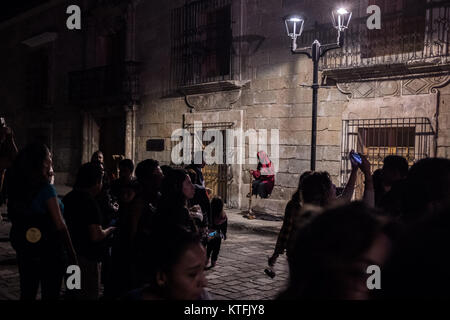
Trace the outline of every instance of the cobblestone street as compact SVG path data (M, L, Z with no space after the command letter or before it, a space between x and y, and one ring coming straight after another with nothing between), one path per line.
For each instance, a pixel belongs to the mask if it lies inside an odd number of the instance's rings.
M263 271L267 264L267 257L272 253L277 235L268 233L263 234L250 230L242 230L230 228L228 234L228 239L222 243L221 251L215 268L207 271L208 289L215 299L238 300L252 300L271 299L275 298L279 291L285 287L288 275L287 260L281 255L275 269L277 276L273 279L269 278ZM0 221L0 300L17 300L20 296L18 271L15 259L15 252L6 238L8 234L9 224Z
M214 269L207 271L207 275L209 291L219 299L246 300L251 300L272 299L276 297L279 291L285 287L288 276L288 271L287 262L285 256L280 256L275 268L276 276L274 279L269 278L263 271L267 264L267 258L273 251L276 239L275 235L263 235L249 231L240 231L230 230L228 239L223 242L217 265Z
M8 235L10 227L10 225L5 223L0 220L0 300L16 300L20 297L19 277L17 265L16 261L16 257L14 249L12 248L8 239Z

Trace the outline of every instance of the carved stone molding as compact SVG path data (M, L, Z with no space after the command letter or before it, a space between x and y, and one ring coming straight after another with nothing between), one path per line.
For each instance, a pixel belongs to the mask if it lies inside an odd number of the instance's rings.
M337 87L340 92L347 95L349 99L364 99L368 98L391 97L399 96L418 95L436 93L438 88L442 87L449 83L450 83L450 75L436 77L414 78L391 81L387 80L381 81L355 82L345 83L338 83Z
M197 112L205 111L228 110L232 109L234 104L239 100L241 96L242 90L235 90L231 91L225 91L221 92L204 94L192 95L187 95L185 98L186 104Z

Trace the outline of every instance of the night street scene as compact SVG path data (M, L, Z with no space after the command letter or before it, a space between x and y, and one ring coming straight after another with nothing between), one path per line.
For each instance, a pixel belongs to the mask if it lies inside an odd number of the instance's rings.
M171 301L182 305L179 318L186 316L261 318L292 300L339 300L450 299L450 98L450 0L44 0L2 2L0 14L0 301L58 300L63 301Z

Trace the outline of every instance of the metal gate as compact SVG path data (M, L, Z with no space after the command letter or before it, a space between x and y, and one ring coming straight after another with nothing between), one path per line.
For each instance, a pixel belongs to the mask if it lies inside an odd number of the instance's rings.
M396 118L374 119L355 119L343 121L343 139L341 155L341 186L345 186L351 171L351 165L348 159L348 154L350 150L354 150L365 155L371 164L371 173L383 166L383 159L389 155L398 155L407 159L410 168L418 160L432 156L435 134L429 118L422 117L420 118ZM359 170L355 190L355 197L358 199L362 198L363 192L363 176Z
M220 196L225 204L227 201L227 186L228 166L225 164L217 164L213 165L206 165L203 169L203 173L205 181L205 187L212 189L212 196Z
M224 158L223 160L223 164L219 164L205 165L202 171L204 178L206 187L212 190L211 196L220 196L225 203L227 203L228 196L229 190L229 176L231 168L226 163L226 143L227 145L226 136L226 129L229 129L233 127L234 123L230 122L221 122L219 123L202 123L202 137L205 132L205 130L210 129L218 130L222 133L223 141L223 150L222 150ZM194 139L194 124L188 124L184 127L191 132L192 139ZM202 141L203 147L204 149L210 142ZM194 157L194 153L192 156Z

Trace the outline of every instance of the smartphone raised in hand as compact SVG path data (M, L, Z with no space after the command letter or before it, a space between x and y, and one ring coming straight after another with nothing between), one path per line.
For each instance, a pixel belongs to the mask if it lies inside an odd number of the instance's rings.
M215 237L217 235L217 231L214 231L210 233L207 235L210 237Z
M350 156L356 163L361 164L362 164L362 159L359 153L354 152L350 152Z

